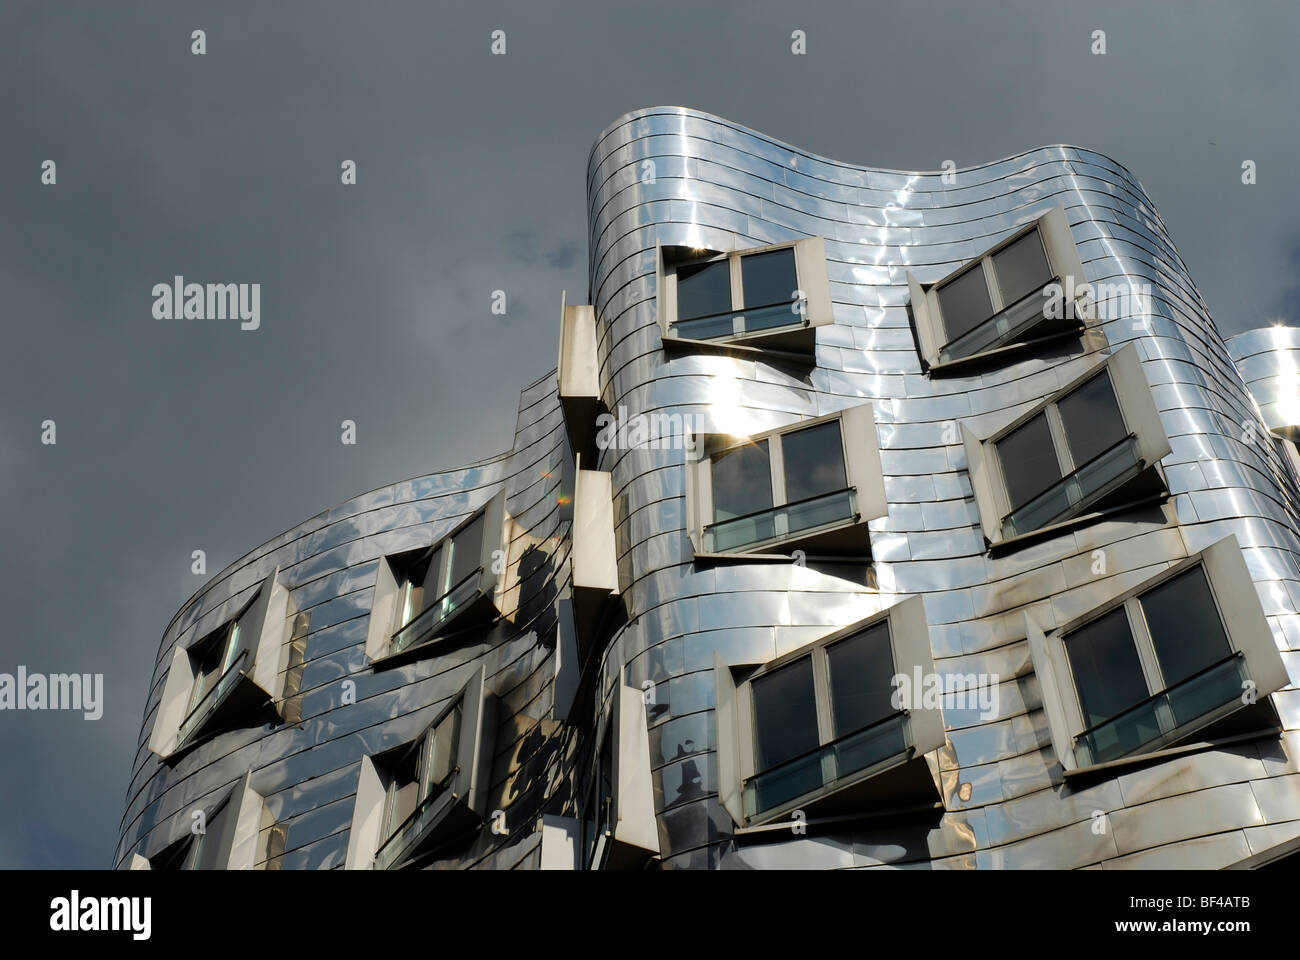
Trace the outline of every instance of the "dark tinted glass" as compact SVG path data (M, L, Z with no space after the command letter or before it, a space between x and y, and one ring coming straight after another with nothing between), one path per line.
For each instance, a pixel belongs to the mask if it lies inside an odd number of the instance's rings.
M795 299L794 293L798 287L794 251L790 248L741 257L742 289L745 307L754 307L777 303L793 303Z
M1077 630L1066 638L1065 645L1086 724L1092 726L1111 718L1147 698L1149 694L1132 638L1124 608L1120 607Z
M458 703L430 734L429 751L425 774L424 795L429 795L446 780L455 767L462 708Z
M1004 307L1009 306L1030 293L1040 290L1052 277L1051 272L1038 231L1037 228L993 255L994 272L1002 295Z
M1062 478L1045 413L1040 413L996 442L996 447L1013 510L1018 508Z
M443 551L447 548L445 544L433 551L430 558L415 569L415 573L423 572L422 591L419 597L414 599L411 617L420 612L429 604L441 597L446 591L445 573L442 568L442 561Z
M847 486L839 421L835 420L813 427L786 434L781 437L787 502L794 502L834 491L843 490Z
M479 567L482 555L482 543L485 526L485 518L481 515L454 537L451 546L452 551L449 583L447 589L453 588Z
M836 738L845 736L897 712L890 702L893 691L891 680L895 673L891 648L888 622L882 622L854 636L827 647L832 711Z
M1229 656L1231 648L1202 567L1198 565L1147 592L1139 598L1166 685L1172 686Z
M819 738L811 656L805 656L788 665L756 679L752 686L756 744L757 771L769 769L817 747Z
M725 451L712 458L711 463L715 521L725 520L772 508L770 459L767 439Z
M1057 404L1065 431L1067 442L1076 470L1124 438L1127 434L1108 374L1104 371L1060 400Z
M677 268L677 319L682 320L731 311L730 265L726 259L700 264L685 265Z
M948 342L954 340L989 319L993 312L982 267L978 265L948 283L938 290L937 295L942 316L942 322Z

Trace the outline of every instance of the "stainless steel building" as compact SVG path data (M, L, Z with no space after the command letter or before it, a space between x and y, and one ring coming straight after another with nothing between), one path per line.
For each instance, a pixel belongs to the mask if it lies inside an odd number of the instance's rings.
M513 449L490 460L377 489L297 526L223 570L179 611L162 636L115 858L120 868L888 868L1088 868L1256 866L1279 861L1300 841L1300 700L1288 670L1300 667L1300 553L1294 329L1251 331L1224 345L1155 207L1135 178L1110 158L1055 145L965 170L899 173L829 161L697 110L661 107L624 115L598 136L588 163L589 303L560 305L558 369L522 390Z

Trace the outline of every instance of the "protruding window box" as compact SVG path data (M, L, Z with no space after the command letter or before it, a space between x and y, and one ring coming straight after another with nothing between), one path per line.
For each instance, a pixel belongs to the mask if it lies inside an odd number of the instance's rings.
M582 461L579 457L574 494L572 540L572 571L573 609L581 659L585 659L611 603L620 594L620 588L614 531L612 478L609 472L582 469Z
M1031 618L1026 618L1031 659L1043 691L1043 702L1054 750L1068 776L1200 747L1204 742L1252 736L1279 728L1278 718L1267 696L1290 682L1236 539L1231 535L1046 635Z
M985 439L978 439L964 423L961 430L971 480L986 542L997 551L1088 522L1101 514L1165 496L1168 490L1158 464L1171 450L1134 345L1130 344L1108 358L1103 358L1065 388Z
M264 706L270 705L279 695L280 669L288 608L288 591L278 583L278 567L264 582L236 616L215 629L205 632L197 641L174 652L149 744L152 751L166 758L174 757Z
M557 370L558 391L571 449L589 464L596 464L596 419L601 406L599 385L596 328L594 308L589 305L569 305L562 301L562 323Z
M497 702L486 686L484 667L480 666L460 693L413 742L380 755L363 759L346 864L350 868L400 869L436 852L439 847L463 838L486 819Z
M434 642L453 632L490 623L501 617L507 566L505 495L503 490L434 546L384 558L379 565L366 644L366 653L374 664L390 665L423 655Z
M865 404L742 439L727 435L699 435L694 439L699 459L688 462L687 507L688 530L697 559L766 556L787 557L796 548L810 555L867 558L871 552L866 523L888 513L872 405Z
M815 355L816 327L834 323L823 238L815 237L800 241L728 253L700 254L685 248L660 248L659 315L664 346L697 351L760 352L807 362Z
M194 810L183 810L175 822L175 829L182 834L149 857L133 854L129 866L130 870L178 870L251 869L265 863L262 828L266 813L264 799L250 786L251 774L245 774L235 786L204 812L203 831L199 833L192 832Z
M740 828L751 828L785 819L796 809L821 818L934 809L940 798L933 770L924 755L945 745L946 737L941 708L895 682L898 676L931 678L934 672L922 599L913 596L876 615L758 667L730 667L715 654L716 704L720 800Z
M595 753L594 766L587 797L583 804L582 835L579 842L584 866L589 869L639 869L661 852L654 806L645 700L643 692L621 681L613 694L610 715Z
M910 270L907 274L911 308L923 358L933 374L978 362L995 360L1004 354L1045 340L1079 333L1093 313L1084 271L1063 207L1057 206L1031 224L1020 229L970 263L964 264L934 284L922 285Z

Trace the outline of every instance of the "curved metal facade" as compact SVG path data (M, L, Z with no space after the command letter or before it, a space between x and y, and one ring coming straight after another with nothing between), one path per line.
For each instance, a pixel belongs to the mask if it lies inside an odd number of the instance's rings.
M598 137L588 165L591 304L595 307L600 390L607 406L634 414L690 414L724 432L747 434L871 402L877 423L889 516L870 522L873 579L869 587L789 563L696 564L686 529L683 450L602 449L597 466L613 475L615 535L626 620L602 647L598 690L655 683L649 739L661 867L1217 867L1237 863L1300 834L1300 697L1290 687L1272 695L1284 733L1192 752L1066 784L1054 755L1026 640L1025 613L1046 630L1060 625L1231 533L1236 536L1285 664L1300 664L1300 506L1292 463L1270 435L1159 216L1137 180L1112 160L1077 147L1053 146L950 174L885 171L828 161L696 110L657 108L624 115ZM361 757L412 738L480 662L501 701L493 774L494 804L519 811L515 824L572 811L578 755L598 724L599 696L572 723L553 720L555 622L544 611L567 584L568 526L557 507L562 461L569 456L553 375L524 390L514 452L481 464L382 488L295 528L226 569L175 618L163 637L116 858L152 854L184 832L183 811L252 772L250 782L287 833L280 867L339 867L344 860ZM732 663L763 663L914 594L923 598L936 670L1001 677L996 718L946 710L947 744L934 757L944 810L928 823L860 821L741 840L718 798L713 656ZM1107 517L1005 555L987 554L957 424L1001 424L1065 386L1095 354L1134 342L1172 451L1162 462L1171 498L1155 517ZM909 318L906 270L933 282L1055 206L1063 206L1089 282L1150 285L1141 313L1114 311L1074 350L1041 351L965 377L924 374ZM452 653L376 674L361 655L378 557L436 539L503 485L519 527L545 551L544 569L518 601L541 610ZM801 374L757 357L664 353L657 313L658 244L730 251L823 236L835 323L817 330L816 366ZM310 617L298 723L223 733L170 767L146 749L172 646L215 623L277 564L290 590L292 610ZM444 865L538 865L540 833L527 829L493 839L486 831L471 853ZM1079 574L1099 549L1109 558L1105 575ZM339 705L340 679L357 681L358 703Z

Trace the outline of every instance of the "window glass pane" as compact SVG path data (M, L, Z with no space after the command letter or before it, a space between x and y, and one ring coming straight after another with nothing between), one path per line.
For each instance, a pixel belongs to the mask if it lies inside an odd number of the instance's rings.
M757 771L767 770L817 747L820 743L811 656L806 656L758 678L752 684L756 762Z
M423 587L417 592L413 591L409 619L412 619L447 590L442 562L444 547L440 545L425 562L416 567L412 572L412 580L419 576Z
M948 341L954 340L992 317L993 311L984 277L983 267L978 265L939 288L937 294L943 327Z
M1025 296L1041 289L1052 277L1039 232L1035 229L992 256L994 273L998 282L1004 308L1011 305Z
M485 527L485 517L481 515L454 537L449 546L451 553L449 581L445 589L451 589L480 567L482 544Z
M1165 684L1171 687L1227 657L1232 651L1202 567L1198 565L1141 595L1140 604L1151 635Z
M430 753L427 766L427 774L424 786L424 795L427 796L435 792L435 788L444 782L455 766L457 745L462 711L462 707L460 703L446 716L430 734Z
M676 269L677 287L677 319L681 320L731 311L730 265L726 258L705 263L680 266Z
M795 299L794 292L798 288L794 250L788 248L741 257L741 264L743 301L746 307L754 307L777 303L793 303Z
M893 662L888 622L882 622L852 637L837 642L827 648L832 712L836 738L843 737L897 712L890 702L893 691L891 680L896 671Z
M834 420L813 427L785 434L781 436L787 502L794 502L847 488L839 420Z
M1124 608L1121 606L1071 633L1064 641L1075 685L1083 711L1085 724L1091 727L1113 717L1148 697L1151 693L1147 688Z
M1103 372L1074 390L1057 403L1075 470L1128 436L1108 373Z
M388 793L386 818L384 833L386 837L390 836L414 810L418 802L419 787L418 770L423 744L420 748L405 750L393 768Z
M996 447L1012 508L1017 509L1060 480L1062 476L1045 413L1040 413L997 441Z
M754 443L750 443L722 452L711 459L711 466L715 521L725 520L772 508L771 475L768 441L764 439Z

